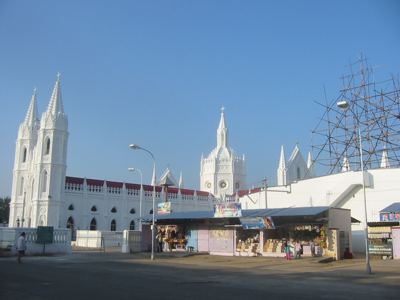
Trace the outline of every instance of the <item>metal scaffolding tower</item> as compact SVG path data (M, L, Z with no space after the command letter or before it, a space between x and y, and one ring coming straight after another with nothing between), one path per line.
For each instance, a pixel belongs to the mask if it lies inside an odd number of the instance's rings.
M367 60L363 55L349 66L349 74L342 77L343 86L337 98L322 105L325 110L322 117L312 133L312 149L316 163L328 174L351 170L360 170L360 157L358 127L360 129L364 162L364 169L400 167L400 90L399 77L393 76L389 79L377 82L374 77L373 70L368 64ZM345 101L350 105L344 110L340 109L337 104Z

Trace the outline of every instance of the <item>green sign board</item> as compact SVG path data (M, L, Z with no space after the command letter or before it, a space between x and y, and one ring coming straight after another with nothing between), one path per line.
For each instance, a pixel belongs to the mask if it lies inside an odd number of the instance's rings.
M51 244L53 241L53 231L54 231L52 226L39 226L37 229L37 238L36 243L41 244Z

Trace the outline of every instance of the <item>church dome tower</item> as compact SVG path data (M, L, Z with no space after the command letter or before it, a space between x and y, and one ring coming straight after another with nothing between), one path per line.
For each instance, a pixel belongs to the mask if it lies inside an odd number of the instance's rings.
M229 147L228 140L228 129L226 125L225 118L224 108L221 108L221 115L219 125L217 131L217 145L205 159L202 155L200 170L200 189L208 191L218 197L222 197L225 195L233 195L237 190L245 188L246 184L246 169L244 156L242 157L236 156L234 151Z

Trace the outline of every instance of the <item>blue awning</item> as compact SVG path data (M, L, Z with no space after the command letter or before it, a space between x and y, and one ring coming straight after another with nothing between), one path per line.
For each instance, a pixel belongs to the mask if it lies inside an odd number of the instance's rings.
M326 206L321 206L317 207L295 207L283 208L261 209L256 209L242 210L242 217L279 217L302 216L315 216L320 214L329 210L330 207ZM197 219L214 219L214 211L187 211L185 212L174 212L169 214L163 215L157 215L156 218L158 220L174 220ZM151 215L143 218L145 219L151 219Z
M397 202L393 203L380 211L381 213L384 212L389 212L387 213L394 212L400 212L400 202Z

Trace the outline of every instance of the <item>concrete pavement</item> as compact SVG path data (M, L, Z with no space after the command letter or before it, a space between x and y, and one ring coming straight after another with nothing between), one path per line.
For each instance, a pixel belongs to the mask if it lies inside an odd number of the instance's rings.
M313 258L304 258L300 260L285 261L284 259L255 257L226 257L202 255L186 256L182 254L156 256L156 261L150 261L148 254L135 254L81 252L66 256L46 257L25 257L23 264L17 265L15 258L0 258L0 299L120 299L276 299L289 298L296 299L400 299L400 261L389 260L385 261L381 260L372 261L373 275L366 275L364 260L358 259L322 264Z

